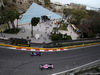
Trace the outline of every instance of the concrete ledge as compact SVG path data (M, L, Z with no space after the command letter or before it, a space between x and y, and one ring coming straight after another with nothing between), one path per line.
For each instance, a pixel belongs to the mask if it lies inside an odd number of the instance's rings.
M0 39L7 40L8 40L8 38L2 37L0 37Z

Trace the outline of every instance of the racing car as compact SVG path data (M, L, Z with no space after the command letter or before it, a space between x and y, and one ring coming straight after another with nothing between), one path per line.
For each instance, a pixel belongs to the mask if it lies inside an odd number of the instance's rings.
M55 67L51 64L43 64L45 65L41 64L40 67L41 70L46 69L53 69Z
M42 53L40 52L33 52L32 51L31 56L42 56Z

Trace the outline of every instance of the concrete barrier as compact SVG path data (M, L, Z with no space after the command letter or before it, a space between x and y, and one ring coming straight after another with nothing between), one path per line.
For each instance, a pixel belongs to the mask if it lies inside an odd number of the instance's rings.
M72 74L76 73L87 70L91 69L92 68L96 68L94 67L100 66L100 60L95 60L97 61L94 61L90 63L88 63L84 65L71 69L64 71L53 74L51 75L67 75L71 73L74 73Z

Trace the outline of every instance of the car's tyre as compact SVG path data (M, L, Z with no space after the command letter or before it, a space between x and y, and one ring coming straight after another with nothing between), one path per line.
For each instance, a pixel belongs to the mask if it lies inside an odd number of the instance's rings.
M40 68L42 71L43 69L42 65L43 67L43 65L41 63Z
M51 65L53 64L48 64Z
M35 56L33 55L31 54L31 56Z
M41 63L40 67L41 69L43 65Z
M49 68L52 69L52 67Z
M40 69L43 70L43 68Z

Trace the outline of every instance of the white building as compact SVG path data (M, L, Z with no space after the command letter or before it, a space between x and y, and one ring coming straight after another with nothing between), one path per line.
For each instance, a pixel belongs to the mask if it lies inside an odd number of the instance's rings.
M58 2L53 2L55 3L51 3L51 7L57 11L58 12L62 12L64 8L64 4L63 6L62 4Z

